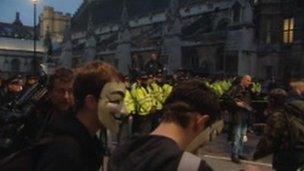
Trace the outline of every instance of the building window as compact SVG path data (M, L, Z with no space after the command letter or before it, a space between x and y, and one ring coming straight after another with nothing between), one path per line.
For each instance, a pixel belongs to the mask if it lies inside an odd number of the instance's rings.
M233 22L240 22L241 15L242 11L241 13L242 9L241 4L238 2L236 2L232 7L232 16Z
M20 60L18 59L13 59L11 62L11 70L14 71L20 71Z
M294 18L286 18L288 19L284 19L283 24L283 42L286 43L293 43L294 39Z

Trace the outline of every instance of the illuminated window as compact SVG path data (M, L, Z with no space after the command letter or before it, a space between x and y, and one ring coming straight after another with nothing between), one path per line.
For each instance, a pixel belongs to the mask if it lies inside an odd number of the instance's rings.
M293 43L294 39L294 18L286 18L288 19L284 19L283 26L283 42L286 43Z

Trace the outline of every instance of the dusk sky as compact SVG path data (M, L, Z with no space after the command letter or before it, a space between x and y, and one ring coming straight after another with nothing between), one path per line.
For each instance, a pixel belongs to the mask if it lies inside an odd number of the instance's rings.
M32 26L33 24L33 9L34 9L33 5L32 0L0 0L0 22L12 23L14 21L16 12L20 12L20 18L24 25L28 25ZM38 0L37 9L37 16L40 14L43 9L44 6L52 6L57 11L61 11L65 13L70 13L73 15L78 8L82 2L84 0ZM37 21L38 23L38 19L37 17Z

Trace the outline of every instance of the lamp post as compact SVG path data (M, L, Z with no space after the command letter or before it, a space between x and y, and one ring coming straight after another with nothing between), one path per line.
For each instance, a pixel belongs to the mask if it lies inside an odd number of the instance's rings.
M34 56L33 62L33 66L34 64L33 68L35 75L37 72L37 61L36 46L36 41L37 37L36 30L36 9L37 11L36 7L38 2L38 0L32 0L34 5L34 47L33 58Z

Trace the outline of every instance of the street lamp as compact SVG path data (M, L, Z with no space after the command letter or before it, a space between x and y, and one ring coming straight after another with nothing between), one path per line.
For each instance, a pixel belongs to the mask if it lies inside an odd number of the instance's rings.
M34 53L33 57L34 57L33 61L34 65L33 68L35 75L37 72L37 61L36 57L37 59L36 50L36 41L37 37L36 32L36 5L37 7L38 0L32 0L34 5Z

